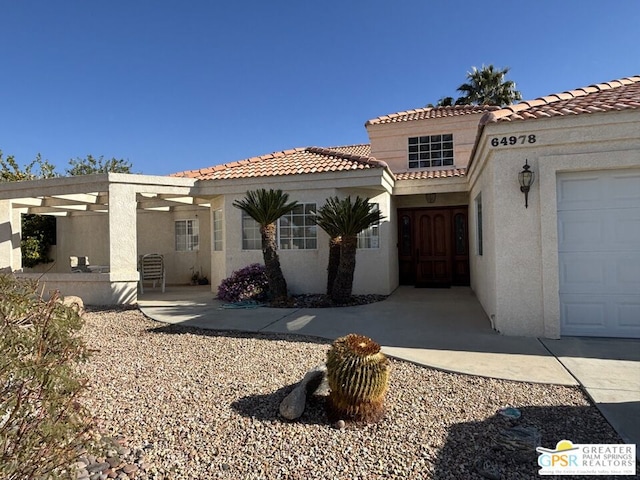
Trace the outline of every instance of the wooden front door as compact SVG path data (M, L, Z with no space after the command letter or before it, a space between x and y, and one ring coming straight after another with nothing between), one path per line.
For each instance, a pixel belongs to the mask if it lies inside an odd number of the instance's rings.
M461 207L447 207L404 209L398 211L399 227L399 267L401 284L430 287L448 287L452 285L469 285L468 233L467 228L467 206Z

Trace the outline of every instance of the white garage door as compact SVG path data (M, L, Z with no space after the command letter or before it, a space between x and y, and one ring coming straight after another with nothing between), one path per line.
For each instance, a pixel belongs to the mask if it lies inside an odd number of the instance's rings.
M562 335L640 338L640 169L599 171L559 174L557 182L559 263L561 328Z

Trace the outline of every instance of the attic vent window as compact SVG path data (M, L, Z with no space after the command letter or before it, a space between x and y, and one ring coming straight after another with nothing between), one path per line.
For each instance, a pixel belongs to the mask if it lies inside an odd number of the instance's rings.
M409 168L421 168L454 166L453 140L453 134L442 134L436 135L413 137L408 137L408 164Z

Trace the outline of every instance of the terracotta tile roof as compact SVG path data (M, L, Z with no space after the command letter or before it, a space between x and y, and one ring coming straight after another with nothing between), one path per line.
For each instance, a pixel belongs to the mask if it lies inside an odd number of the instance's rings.
M355 145L340 146L330 147L326 147L327 150L350 154L354 155L358 155L364 157L371 157L371 148L370 144L357 144Z
M551 95L509 106L496 111L488 112L482 117L480 124L485 125L489 123L566 116L633 109L640 109L640 75L625 78L565 92Z
M461 105L456 106L440 107L428 107L405 111L395 113L377 117L366 122L365 126L370 125L403 122L433 118L437 118L458 116L484 113L500 109L499 107L493 106Z
M452 168L454 169L440 170L433 170L411 171L401 172L395 173L396 180L412 180L435 179L443 178L464 177L466 174L466 168Z
M314 147L298 148L274 153L202 169L179 172L170 176L196 178L201 180L247 178L318 173L322 172L360 170L375 168L385 168L386 164L371 157L348 152L352 151L366 151L364 145L336 147L332 149Z

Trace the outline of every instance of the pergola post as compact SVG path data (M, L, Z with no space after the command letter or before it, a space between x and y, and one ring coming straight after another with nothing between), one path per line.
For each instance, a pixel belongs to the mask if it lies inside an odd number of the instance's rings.
M20 212L12 208L11 200L0 200L0 270L16 271L22 268L20 243L21 237L21 233Z
M129 280L137 276L137 218L136 191L133 185L109 183L109 204L108 208L109 226L109 257L110 271L113 276Z

